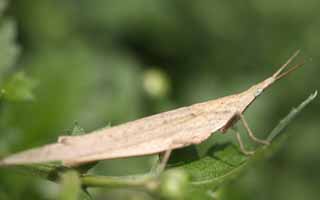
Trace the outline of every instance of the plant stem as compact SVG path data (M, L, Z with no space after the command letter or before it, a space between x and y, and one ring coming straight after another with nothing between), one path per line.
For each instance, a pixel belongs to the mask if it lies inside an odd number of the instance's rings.
M119 188L129 188L141 190L151 193L155 192L157 190L160 183L157 177L150 174L143 174L141 175L116 177L114 176L105 176L85 175L80 178L83 187L100 187Z
M116 177L114 176L101 176L89 175L85 175L81 177L81 179L82 185L86 187L144 187L147 183L153 179L149 176L144 175Z

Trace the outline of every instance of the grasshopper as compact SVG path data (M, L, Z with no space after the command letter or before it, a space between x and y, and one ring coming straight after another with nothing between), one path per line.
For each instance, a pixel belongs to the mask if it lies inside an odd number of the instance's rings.
M18 153L0 160L0 165L14 165L55 161L62 161L65 166L73 166L100 160L164 153L162 169L168 159L172 150L195 144L201 143L214 133L218 131L225 132L234 125L237 121L241 121L246 129L249 136L253 141L261 144L268 145L269 141L263 140L256 138L245 119L243 114L252 103L268 88L274 83L304 64L302 63L296 65L286 71L284 71L294 58L298 55L299 51L297 51L271 76L259 83L252 86L243 92L209 101L188 106L150 116L109 128L102 129L94 131L88 134L76 136L63 136L59 137L58 142ZM240 136L239 132L236 132L236 137L242 152L248 156L255 152L246 150Z

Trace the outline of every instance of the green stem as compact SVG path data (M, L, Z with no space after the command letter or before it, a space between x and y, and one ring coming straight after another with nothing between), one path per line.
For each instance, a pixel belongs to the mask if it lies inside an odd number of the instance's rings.
M158 184L158 178L151 173L138 175L130 176L122 176L118 177L114 176L101 176L85 174L80 177L81 183L83 187L107 187L120 188L124 187L140 189L145 189L151 192L155 190ZM25 173L30 174L47 179L54 182L59 182L60 176L65 172L72 169L52 164L36 164L34 165L28 165L16 167L20 171Z
M156 179L152 176L148 175L126 176L121 177L107 176L83 175L81 178L82 185L86 187L123 187L144 188L148 188L149 184L156 183Z
M274 138L278 136L280 132L282 132L284 128L286 128L289 123L298 115L300 111L304 109L317 95L318 92L316 91L312 94L296 108L293 108L287 116L283 119L280 122L271 132L268 137L267 140L271 142Z

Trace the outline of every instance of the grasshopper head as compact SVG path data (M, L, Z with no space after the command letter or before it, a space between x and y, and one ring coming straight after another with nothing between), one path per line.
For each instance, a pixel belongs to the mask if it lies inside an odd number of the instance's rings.
M255 97L259 96L264 90L270 86L275 82L280 79L281 79L286 76L293 71L300 67L305 63L303 62L299 63L295 65L291 68L284 72L285 68L287 68L294 58L299 54L300 50L298 50L288 59L286 63L281 66L272 76L259 83L255 85L251 88L253 93Z

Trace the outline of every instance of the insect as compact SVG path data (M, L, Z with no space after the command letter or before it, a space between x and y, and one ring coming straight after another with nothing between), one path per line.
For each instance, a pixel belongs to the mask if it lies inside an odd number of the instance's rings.
M69 166L79 165L85 163L99 160L156 154L165 152L163 160L167 161L172 150L194 144L198 144L204 141L213 133L218 131L225 132L234 125L237 121L241 121L246 129L250 138L255 142L267 145L269 142L255 137L248 125L243 115L246 110L257 97L267 88L280 79L284 77L294 70L303 65L303 62L296 65L284 72L284 70L298 54L298 50L270 77L240 93L201 103L199 103L143 118L106 129L97 130L85 135L73 136L63 136L59 137L58 142L18 153L0 160L0 165L14 165L55 161L62 161L64 165ZM235 133L242 152L248 155L253 153L245 149L240 137L239 132Z

